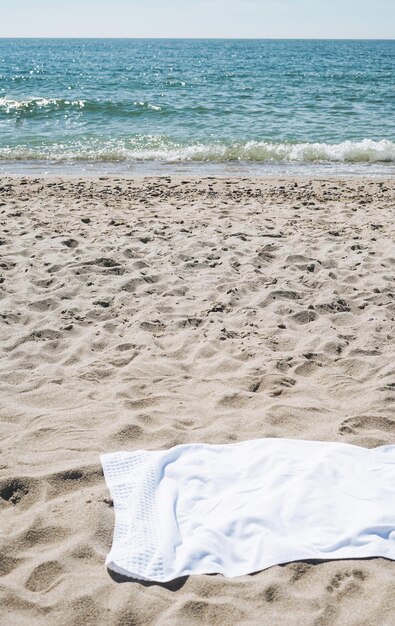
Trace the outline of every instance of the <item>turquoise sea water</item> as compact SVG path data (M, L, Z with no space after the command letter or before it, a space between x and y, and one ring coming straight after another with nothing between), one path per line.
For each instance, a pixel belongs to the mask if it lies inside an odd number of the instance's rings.
M395 173L395 41L245 40L84 40L2 39L0 43L0 171L47 169L103 171L231 171L275 173L320 171L330 173Z

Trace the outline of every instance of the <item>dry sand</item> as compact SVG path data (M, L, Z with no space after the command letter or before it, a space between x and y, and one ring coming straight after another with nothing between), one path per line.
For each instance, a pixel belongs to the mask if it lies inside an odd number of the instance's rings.
M209 626L216 625L390 626L395 624L395 563L383 559L291 564L232 580L217 576L192 577L166 586L113 581L103 562L112 540L114 514L99 463L99 453L118 450L161 449L185 442L223 443L267 436L340 441L371 447L395 442L394 278L395 261L394 234L395 181L361 179L314 181L303 180L189 179L174 177L133 179L31 179L3 178L0 182L1 257L0 468L0 624L9 625Z

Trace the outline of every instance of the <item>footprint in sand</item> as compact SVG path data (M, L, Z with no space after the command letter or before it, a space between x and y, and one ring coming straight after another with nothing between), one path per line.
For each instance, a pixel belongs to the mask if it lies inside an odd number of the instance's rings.
M11 478L0 483L0 505L17 506L23 508L27 508L36 502L42 490L41 488L40 481L29 478Z
M376 416L360 416L358 417L354 417L348 418L342 422L339 428L339 432L341 435L350 434L391 434L395 433L395 421L385 417Z
M29 591L36 592L44 592L48 591L56 585L59 581L63 572L63 568L58 561L47 561L37 566L30 575L25 584L25 586Z

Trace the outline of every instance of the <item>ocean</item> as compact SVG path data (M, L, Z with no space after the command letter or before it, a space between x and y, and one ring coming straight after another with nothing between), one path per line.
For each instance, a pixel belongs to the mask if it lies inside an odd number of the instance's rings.
M0 172L170 173L175 172L226 174L267 174L386 175L395 173L395 40L240 40L0 39Z

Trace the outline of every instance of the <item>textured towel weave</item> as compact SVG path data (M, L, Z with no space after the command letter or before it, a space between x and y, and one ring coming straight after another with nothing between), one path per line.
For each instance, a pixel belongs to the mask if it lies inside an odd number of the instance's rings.
M106 562L112 570L140 579L164 582L189 574L218 573L232 577L257 571L273 565L301 559L336 559L380 556L395 559L395 445L367 449L347 444L267 438L226 445L210 445L202 444L180 445L165 451L118 452L101 456L106 482L113 498L116 517L113 545Z

